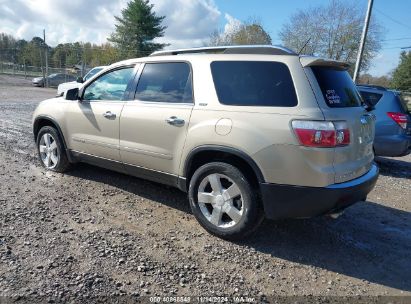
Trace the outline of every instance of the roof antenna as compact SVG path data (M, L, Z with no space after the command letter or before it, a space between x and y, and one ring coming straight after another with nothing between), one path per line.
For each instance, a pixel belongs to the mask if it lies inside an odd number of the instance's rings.
M305 43L303 47L302 47L298 53L299 56L301 53L305 48L310 41L311 40L311 36Z

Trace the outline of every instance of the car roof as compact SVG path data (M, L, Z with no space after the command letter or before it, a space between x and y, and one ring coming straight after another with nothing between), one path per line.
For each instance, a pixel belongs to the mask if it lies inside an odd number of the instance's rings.
M263 45L236 45L234 46L224 46L206 47L182 49L158 51L153 53L146 57L136 58L125 60L114 64L111 66L118 66L142 62L157 61L168 61L191 60L196 60L201 59L206 60L215 56L223 56L223 58L228 58L228 56L234 56L249 57L269 55L274 56L282 56L286 55L291 56L299 56L291 50L281 46Z
M299 60L304 67L313 66L334 66L345 70L349 68L349 63L314 56L300 55L289 49L282 46L262 45L238 45L234 46L226 46L208 47L185 49L159 51L153 53L149 56L124 60L113 64L109 67L112 68L144 62L177 61L202 61L225 60L235 60L280 61L286 61L295 58L294 60Z
M233 45L229 46L216 46L193 48L171 50L167 50L157 51L148 56L150 57L155 56L175 55L186 54L205 54L209 53L213 54L217 53L226 54L253 54L276 55L297 55L295 52L285 47L277 45Z
M367 89L383 91L388 91L388 89L382 86L377 85L363 84L357 84L357 87L363 89Z
M180 55L170 55L147 57L143 57L125 60L120 62L115 63L110 66L112 68L114 67L130 65L138 63L147 62L170 62L187 61L192 62L205 61L203 62L218 60L240 60L275 61L280 61L287 60L284 58L298 58L297 56L289 55L266 55L236 54L232 55L224 54L182 54Z

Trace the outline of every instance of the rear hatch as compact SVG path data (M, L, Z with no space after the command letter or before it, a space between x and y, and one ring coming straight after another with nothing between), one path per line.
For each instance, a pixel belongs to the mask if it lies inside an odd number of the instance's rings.
M326 120L332 122L336 125L340 122L348 128L349 132L349 144L335 147L333 165L335 172L335 183L345 182L361 176L368 172L371 167L374 158L373 147L373 141L375 134L375 116L369 112L367 112L363 106L361 97L347 70L348 66L344 63L329 60L307 59L303 57L301 61L306 70L319 104Z

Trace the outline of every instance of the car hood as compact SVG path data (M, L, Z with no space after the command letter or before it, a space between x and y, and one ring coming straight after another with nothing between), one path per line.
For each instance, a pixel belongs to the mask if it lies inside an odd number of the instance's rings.
M69 86L74 85L78 85L79 83L75 81L70 81L72 82L67 82L60 84L65 86L67 85L71 85Z
M59 85L59 89L64 89L66 90L74 88L79 88L82 84L75 81L71 81L73 82L66 82Z
M44 79L41 77L36 77L38 78L33 78L32 82L33 80L33 82L35 81L37 81L35 82L40 81Z
M82 84L75 81L71 81L73 82L68 82L60 84L58 87L58 95L59 95L71 89L78 88L80 88Z

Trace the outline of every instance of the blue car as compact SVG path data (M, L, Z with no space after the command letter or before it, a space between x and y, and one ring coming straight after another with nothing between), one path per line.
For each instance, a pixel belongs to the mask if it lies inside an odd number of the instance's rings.
M401 96L400 92L389 90L383 87L377 86L358 85L358 89L366 105L375 108L372 112L376 115L374 150L376 156L398 157L408 155L411 151L411 116L406 103Z

